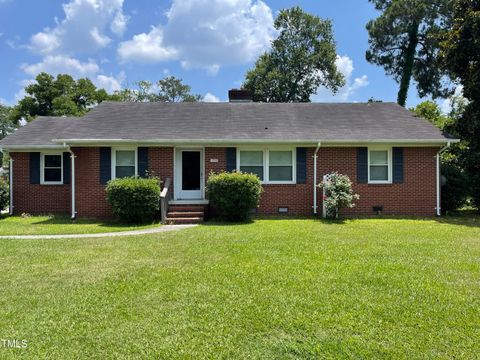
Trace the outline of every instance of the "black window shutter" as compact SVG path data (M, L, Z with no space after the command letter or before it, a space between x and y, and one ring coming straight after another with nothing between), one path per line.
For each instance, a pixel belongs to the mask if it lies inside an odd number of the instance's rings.
M63 183L66 184L70 184L71 170L71 164L70 153L68 152L63 152Z
M298 147L297 149L296 147L296 182L299 184L305 184L306 182L306 178L307 174L306 173L307 169L306 162L306 148L302 147Z
M393 147L392 150L393 173L393 183L403 183L404 178L403 171L403 148L401 147Z
M138 161L138 175L141 177L147 177L148 173L149 161L149 156L148 147L139 147L137 151Z
M235 170L236 170L236 148L234 147L228 147L230 148L226 148L226 171L231 172Z
M109 147L100 147L99 152L100 150L100 165L99 169L100 169L99 173L100 181L101 184L106 184L111 178L111 148Z
M357 148L357 183L368 183L368 148L366 147L361 147Z
M30 184L40 184L40 153L38 152L31 152L30 155L30 166L29 164L30 170Z

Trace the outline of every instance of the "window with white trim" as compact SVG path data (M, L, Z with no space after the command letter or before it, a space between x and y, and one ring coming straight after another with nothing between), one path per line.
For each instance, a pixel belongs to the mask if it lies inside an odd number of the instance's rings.
M369 149L369 183L391 183L391 155L389 149Z
M112 169L113 171L112 178L121 178L135 176L137 175L137 154L135 149L113 149L113 154L112 158L113 164Z
M46 153L42 153L41 160L41 167L42 171L41 184L63 184L63 153L56 153L52 154Z
M295 152L290 149L281 149L267 149L262 150L254 149L241 149L238 153L238 163L237 169L243 172L256 174L263 183L271 183L290 184L295 182Z
M263 151L251 150L241 150L239 154L240 154L240 171L247 173L252 173L258 176L261 181L265 180L264 179L264 158Z
M269 159L268 157L269 165L269 182L289 182L293 181L293 151L269 151Z

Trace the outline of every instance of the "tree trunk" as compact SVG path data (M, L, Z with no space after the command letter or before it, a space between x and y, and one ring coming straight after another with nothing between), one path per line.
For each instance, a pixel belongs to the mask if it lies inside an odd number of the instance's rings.
M403 71L400 83L400 86L397 97L397 103L405 108L407 97L408 91L412 75L413 69L414 60L416 52L416 48L418 44L418 31L419 25L416 23L414 23L409 33L409 41L405 57L405 62Z

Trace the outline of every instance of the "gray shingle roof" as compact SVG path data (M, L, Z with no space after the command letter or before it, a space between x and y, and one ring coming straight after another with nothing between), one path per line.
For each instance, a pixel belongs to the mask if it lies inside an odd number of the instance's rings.
M1 141L0 147L54 145L53 139L71 141L109 140L153 141L176 142L184 141L215 142L255 141L286 142L365 142L376 141L439 142L447 140L447 136L426 120L416 117L409 111L393 103L134 103L104 102L80 118L68 118L40 117Z

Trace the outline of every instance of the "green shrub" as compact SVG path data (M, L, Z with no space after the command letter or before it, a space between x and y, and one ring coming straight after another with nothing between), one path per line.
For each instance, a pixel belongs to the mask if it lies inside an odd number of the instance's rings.
M351 208L355 206L354 201L359 199L359 195L353 193L351 181L347 175L343 175L336 172L330 174L329 181L322 181L318 186L326 191L323 200L323 202L326 208L326 216L331 219L338 218L339 213L342 208L347 207Z
M443 213L456 210L460 208L465 204L469 191L469 181L463 170L455 164L446 162L447 163L442 164L441 170L444 182L442 186L441 201L441 208Z
M9 204L9 188L7 182L3 181L5 180L0 179L0 211L5 209Z
M257 208L260 200L260 195L263 190L259 179L256 175L239 172L222 172L217 174L211 173L208 179L207 186L208 195L215 212L222 218L229 221L245 221L250 217L251 209Z
M142 223L152 221L159 209L160 199L160 181L156 178L138 178L131 177L127 178L115 179L108 182L106 189L107 195L107 199L112 206L113 213L119 217L121 221L128 223Z

